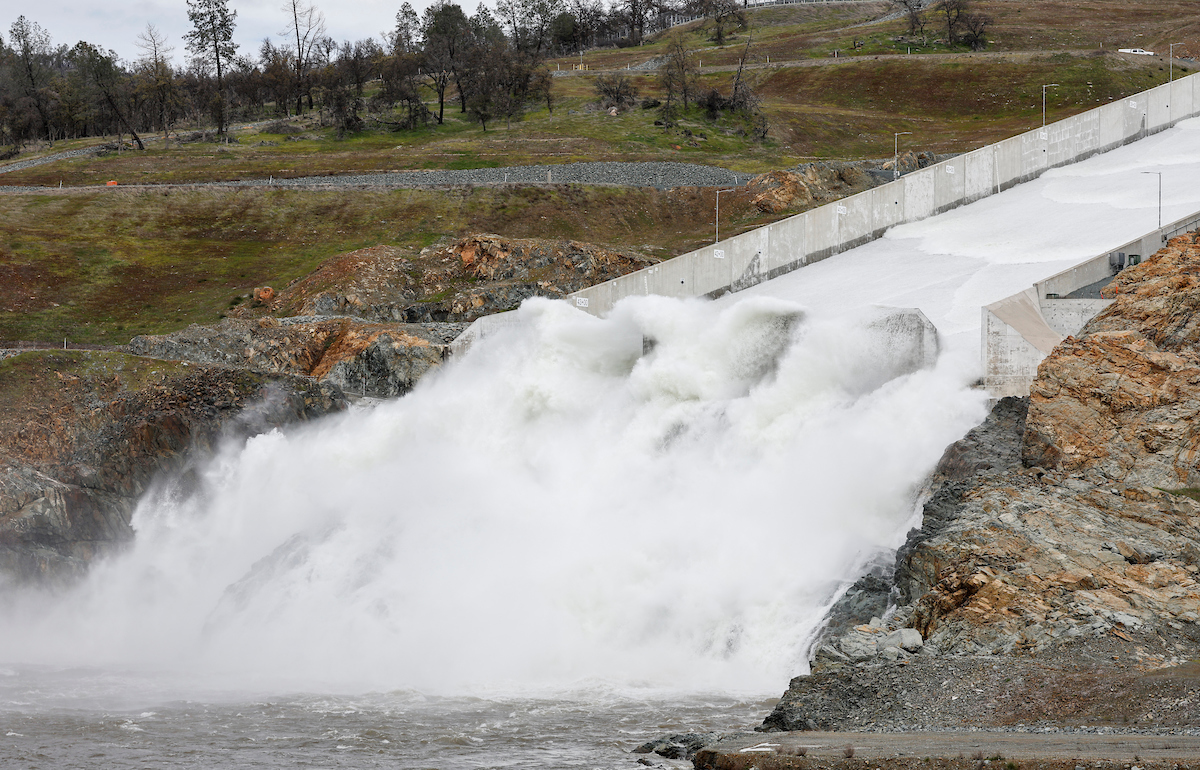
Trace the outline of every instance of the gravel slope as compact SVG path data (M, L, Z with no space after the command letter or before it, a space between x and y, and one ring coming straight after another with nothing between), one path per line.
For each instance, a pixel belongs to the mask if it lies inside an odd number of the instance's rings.
M595 185L617 185L665 189L684 186L714 186L743 184L754 175L712 166L674 162L581 162L556 165L538 165L458 170L430 170L303 177L282 179L255 179L224 182L196 183L188 186L267 186L303 188L308 187L429 187L490 184L572 183ZM1 173L90 152L81 150L14 164L0 168ZM41 190L37 187L5 187L9 190Z

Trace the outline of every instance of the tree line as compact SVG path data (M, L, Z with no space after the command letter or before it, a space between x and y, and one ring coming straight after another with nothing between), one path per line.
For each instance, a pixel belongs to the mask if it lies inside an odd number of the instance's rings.
M987 33L994 20L990 15L975 10L969 0L888 0L893 8L902 15L908 25L909 34L920 38L923 45L928 43L927 31L932 21L935 27L945 30L945 40L951 45L963 44L976 51L981 50L987 46Z
M500 0L494 13L481 3L472 15L450 0L441 0L419 15L408 1L399 7L394 28L380 36L338 42L327 34L324 15L312 0L283 0L280 36L262 40L256 51L243 50L233 41L238 16L227 0L186 0L191 28L182 41L187 55L183 67L174 62L175 44L150 23L137 38L138 58L127 62L97 43L54 44L48 30L22 14L0 38L0 144L15 149L27 142L127 133L139 148L146 134L159 133L167 140L176 125L211 126L217 138L226 135L230 121L282 117L318 110L342 132L362 127L366 110L388 111L390 127L403 128L444 121L448 107L469 115L486 129L491 121L514 118L531 103L553 104L545 58L595 47L637 45L647 35L667 27L671 13L698 13L714 19L721 43L732 18L743 22L735 0L613 0L607 7L602 0ZM381 81L368 104L366 83Z

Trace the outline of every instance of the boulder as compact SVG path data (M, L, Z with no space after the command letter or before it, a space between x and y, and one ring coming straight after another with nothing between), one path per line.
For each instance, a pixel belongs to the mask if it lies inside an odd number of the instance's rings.
M300 317L279 319L271 316L255 319L226 319L214 326L193 325L173 334L136 336L126 347L131 353L165 359L238 367L264 373L312 376L352 394L386 398L407 393L423 375L440 366L449 354L449 344L468 324L427 324L371 323L345 318Z
M773 171L753 178L745 185L751 196L751 203L761 211L768 213L779 213L794 206L808 204L813 201L813 196L804 180L797 174L787 171Z

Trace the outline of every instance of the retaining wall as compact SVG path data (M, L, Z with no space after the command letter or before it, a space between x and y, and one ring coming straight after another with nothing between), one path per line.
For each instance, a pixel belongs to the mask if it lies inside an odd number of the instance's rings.
M1200 72L1164 85L916 171L881 186L707 246L656 265L571 294L575 305L599 316L625 296L654 294L674 297L717 296L757 284L876 239L894 225L916 221L974 201L1038 177L1048 169L1073 163L1158 132L1200 112Z
M1075 335L1112 300L1098 299L1073 299L1066 296L1077 290L1114 276L1118 270L1113 264L1113 257L1120 255L1127 259L1135 254L1142 260L1154 254L1172 237L1200 228L1199 211L1036 283L1033 287L982 308L981 331L981 350L985 387L994 398L1028 395L1040 363L1055 345L1067 336Z

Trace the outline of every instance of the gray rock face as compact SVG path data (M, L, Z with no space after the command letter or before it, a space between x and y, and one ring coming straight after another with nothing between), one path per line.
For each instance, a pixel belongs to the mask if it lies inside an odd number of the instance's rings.
M668 759L683 759L690 760L704 747L736 736L737 734L710 733L692 733L667 735L646 743L632 750L636 754L646 754L653 753Z
M424 374L439 366L449 354L449 343L468 326L464 323L433 323L427 324L373 323L347 318L303 317L279 319L268 317L257 319L226 319L212 327L194 325L170 335L134 337L127 348L132 353L158 358L237 367L265 373L311 376L340 388L347 393L377 397L391 397L407 393Z
M154 378L150 384L122 391L111 374L119 369L128 377L139 364L135 358L108 353L106 370L89 361L91 371L105 371L104 376L54 378L62 369L46 368L47 379L37 386L68 404L56 416L31 424L0 420L0 571L0 583L63 584L83 575L92 559L119 548L133 537L130 520L138 499L160 473L177 475L180 493L186 493L191 470L221 440L250 436L278 426L315 418L344 408L346 402L339 388L296 376L274 376L216 368L188 367ZM143 370L163 365L141 359Z
M886 635L877 645L883 648L897 648L911 653L919 651L923 647L924 642L919 632L912 628L901 628Z

